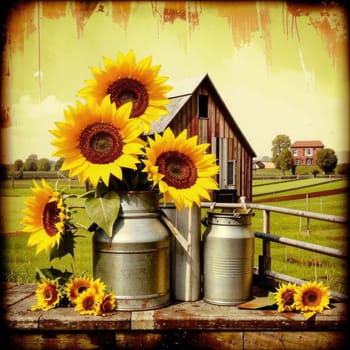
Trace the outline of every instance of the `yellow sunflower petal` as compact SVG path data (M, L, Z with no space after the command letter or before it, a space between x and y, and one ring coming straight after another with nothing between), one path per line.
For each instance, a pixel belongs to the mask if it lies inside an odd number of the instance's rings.
M42 178L41 187L34 179L33 183L35 188L32 188L33 196L25 200L26 207L23 211L24 216L21 222L24 232L29 232L30 236L28 239L27 245L31 247L36 245L36 254L37 254L44 250L48 251L56 246L59 246L64 229L66 214L62 199L59 193L53 190L49 184Z
M144 130L149 130L149 124L154 120L158 120L161 115L167 112L164 106L170 100L164 95L173 88L164 84L168 77L157 77L161 66L151 66L152 60L151 56L143 58L140 62L136 63L135 51L131 50L125 55L119 52L115 60L111 59L107 57L103 57L104 69L94 68L90 68L95 79L85 81L88 85L79 91L78 96L84 97L88 100L93 99L100 103L104 96L109 94L112 102L119 107L127 100L133 100L134 103L132 115L141 119Z
M120 167L123 166L134 169L139 161L137 155L142 153L141 148L145 143L138 138L143 129L135 127L137 123L129 117L132 109L132 102L127 103L118 108L111 102L109 96L104 96L100 105L93 100L89 100L85 105L77 101L76 107L69 106L69 122L57 124L58 130L54 131L54 135L60 135L51 143L59 149L55 152L65 159L64 160L61 170L69 170L69 177L78 176L78 180L82 183L89 179L94 187L100 179L107 185L110 173L121 175L121 171Z
M322 282L317 282L308 282L301 286L300 286L295 295L295 301L296 309L302 312L323 312L324 308L329 308L330 297L330 293L328 287L324 286Z
M218 185L212 176L217 174L219 168L215 163L216 161L215 156L205 154L204 151L208 145L197 145L198 137L194 136L187 139L187 129L183 130L176 138L171 128L167 128L162 136L156 133L153 140L149 138L149 145L146 149L145 171L149 173L149 178L158 183L160 190L166 198L171 198L180 211L185 206L191 207L193 203L200 205L200 198L211 199L207 190L217 189Z

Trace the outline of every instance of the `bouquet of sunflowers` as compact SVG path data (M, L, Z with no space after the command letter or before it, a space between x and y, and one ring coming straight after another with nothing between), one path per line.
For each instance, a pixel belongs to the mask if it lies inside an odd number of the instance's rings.
M169 101L165 94L171 90L170 86L164 84L168 77L158 76L160 65L152 67L152 57L146 57L137 63L134 51L130 51L125 55L119 53L115 60L103 57L104 69L92 68L94 79L87 81L87 86L78 92L78 97L85 101L78 100L75 106L69 106L64 112L64 120L55 122L57 128L49 131L55 138L51 143L57 148L53 155L64 158L61 170L68 171L69 178L77 178L80 184L93 188L79 197L85 201L83 206L90 220L90 224L86 229L93 232L99 226L111 238L113 225L119 214L120 204L119 191L158 189L165 203L172 200L179 211L194 204L199 206L202 199L210 200L209 191L219 189L214 177L219 171L215 155L206 153L210 144L198 144L197 136L188 137L186 128L176 137L170 128L166 128L163 134L149 135L151 123L160 119L167 111L165 106ZM28 247L36 246L36 254L45 251L50 253L50 261L70 253L74 258L74 247L78 229L82 226L73 219L76 209L66 201L72 196L55 190L43 179L41 186L34 181L33 196L26 200L25 216L22 222L24 227L23 231L30 233ZM37 291L38 304L32 308L43 310L61 305L74 305L80 313L103 314L114 307L112 295L102 281L94 280L65 271L51 269L39 270L37 277L40 281Z

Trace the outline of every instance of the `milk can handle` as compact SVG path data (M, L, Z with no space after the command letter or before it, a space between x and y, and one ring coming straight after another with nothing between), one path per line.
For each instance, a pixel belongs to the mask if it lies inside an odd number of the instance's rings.
M208 225L208 217L204 217L201 221L204 226L207 227Z

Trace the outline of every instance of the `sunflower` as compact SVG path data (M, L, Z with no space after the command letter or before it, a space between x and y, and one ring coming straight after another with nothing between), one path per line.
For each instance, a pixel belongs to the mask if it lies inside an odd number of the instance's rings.
M100 280L100 278L96 279L91 282L91 288L93 288L96 292L96 293L101 295L105 293L106 289L106 287L105 283Z
M111 293L109 294L103 294L101 297L100 302L98 308L98 314L104 316L115 309L116 304L114 295Z
M83 315L93 315L97 316L99 313L99 305L101 302L101 294L98 294L94 288L90 288L78 295L75 301L76 306L75 307L75 311L76 311Z
M161 65L151 67L152 59L151 55L136 63L135 52L131 50L125 56L119 52L115 60L107 57L103 57L104 69L93 67L91 70L95 79L86 81L87 86L78 92L78 96L88 99L95 99L99 104L107 94L113 103L118 107L129 101L133 102L131 117L138 117L143 123L145 132L149 131L151 122L159 119L161 114L168 114L164 105L170 102L165 96L173 87L163 84L169 77L158 76Z
M317 282L308 282L303 285L299 287L294 297L296 309L302 312L323 312L324 308L329 308L330 297L330 293L328 289L322 282Z
M31 307L31 311L39 310L48 310L53 308L59 304L61 297L57 280L46 279L39 283L36 290L37 304Z
M93 101L89 101L86 105L78 102L76 108L72 107L65 111L65 122L56 122L57 130L51 130L51 133L57 138L51 143L59 149L53 155L65 158L60 170L69 170L69 176L72 177L77 175L80 183L84 183L88 178L95 187L100 179L108 186L111 174L122 180L122 167L136 169L136 165L139 161L137 155L142 154L142 149L144 142L138 138L142 130L140 123L135 119L130 119L130 115L132 106L131 102L125 104L117 109L115 105L111 103L108 97L105 97L100 105Z
M92 287L93 283L92 279L91 279L87 277L76 277L67 282L65 289L65 292L67 296L68 300L74 304L79 295L88 289Z
M278 308L278 312L291 311L295 310L295 304L294 297L298 287L294 284L290 283L286 284L284 284L280 286L275 294L275 298Z
M24 204L25 202L26 207L23 211L25 217L20 221L24 226L23 231L31 233L27 245L31 247L36 245L36 254L44 250L47 251L57 246L58 247L65 228L66 212L61 194L53 190L51 186L42 178L42 188L34 179L33 182L35 187L32 189L34 196L25 199Z
M165 201L173 200L178 210L181 211L186 204L190 208L194 202L199 206L201 198L211 200L208 191L218 189L218 185L212 177L219 172L219 166L215 165L216 160L214 154L205 154L204 152L209 146L209 144L203 144L197 145L197 135L187 139L187 129L183 130L176 138L171 129L167 128L162 136L156 133L154 140L148 137L149 147L146 148L146 158L148 159L143 160L145 167L143 171L148 173L148 179L153 182L154 186L159 184L159 190L163 193Z

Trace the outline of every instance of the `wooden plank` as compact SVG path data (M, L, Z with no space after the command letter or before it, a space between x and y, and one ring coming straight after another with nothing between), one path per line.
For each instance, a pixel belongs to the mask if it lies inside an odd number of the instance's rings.
M123 330L130 329L131 317L131 312L125 311L116 311L106 316L99 316L81 315L75 311L73 307L68 308L56 308L44 313L40 318L39 323L39 328L45 330L65 331L70 330L83 331L98 330Z
M3 289L3 308L7 308L12 305L19 301L24 299L35 294L35 292L37 285L35 284L4 284Z
M345 345L346 343L346 336L345 332L334 332L330 331L316 332L287 332L267 331L263 332L244 332L244 350L264 350L268 350L272 349L277 350L329 350L333 350L346 349Z
M25 298L8 307L5 311L4 320L4 325L10 330L18 329L21 330L38 330L39 326L38 320L45 311L30 311L32 306L36 304L36 298L34 294L30 296Z
M202 331L193 331L189 332L185 330L173 330L166 332L152 332L142 331L122 333L117 333L116 338L119 349L155 349L213 349L217 350L222 349L229 349L234 350L239 349L243 349L243 332L232 332L212 331L208 332Z
M115 332L108 333L106 332L82 333L62 333L44 332L42 333L18 333L9 335L8 343L6 349L17 349L24 350L43 349L47 350L62 349L71 349L78 350L115 348Z
M199 329L213 330L217 329L228 330L268 330L272 329L283 330L302 330L335 329L345 327L347 313L342 304L335 304L333 309L327 310L311 319L306 322L300 313L279 313L274 310L249 310L239 309L234 306L227 306L211 305L201 300L195 302L177 303L161 309L145 311L133 312L131 320L131 329L139 330L182 329L192 330Z

